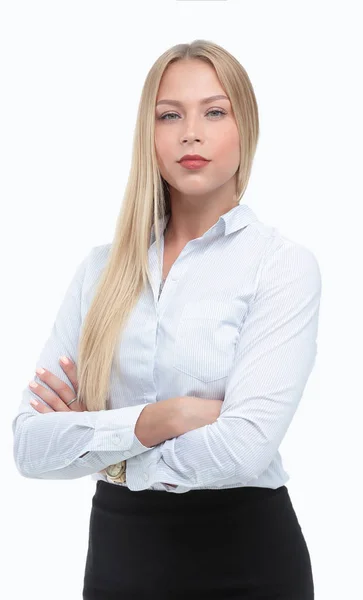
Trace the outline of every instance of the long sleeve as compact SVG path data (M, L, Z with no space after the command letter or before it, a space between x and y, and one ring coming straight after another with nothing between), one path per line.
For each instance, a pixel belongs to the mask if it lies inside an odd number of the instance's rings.
M242 485L257 479L267 468L273 459L291 423L314 365L317 352L317 339L321 286L321 276L318 264L312 252L303 246L286 240L271 255L261 262L253 301L241 327L235 351L235 359L227 380L224 401L220 415L214 423L188 432L156 447L140 458L148 469L147 484L140 475L140 471L132 459L127 470L127 485L132 490L141 490L157 482L165 482L179 486L175 491L180 494L184 489L212 486L217 487L236 483Z
M134 433L137 420L146 403L110 410L95 411L39 413L30 404L30 400L34 398L47 404L27 387L23 390L21 403L17 414L12 422L13 438L13 452L16 466L21 475L28 478L51 479L73 479L95 473L114 463L150 450L150 448L143 446ZM82 321L81 312L82 287L88 263L94 250L93 248L78 266L59 309L49 337L36 363L36 368L42 366L73 387L59 364L59 357L66 355L76 362L80 330ZM39 377L35 376L37 382L50 389Z

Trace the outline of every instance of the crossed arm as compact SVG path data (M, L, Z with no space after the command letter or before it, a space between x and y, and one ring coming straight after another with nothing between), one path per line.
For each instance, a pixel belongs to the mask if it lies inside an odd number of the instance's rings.
M143 404L105 411L75 413L71 411L40 416L29 404L32 393L28 388L23 392L23 401L13 423L15 461L24 476L48 479L71 479L97 472L111 464L127 458L127 483L131 490L147 489L156 482L172 482L173 486L192 488L235 482L246 483L264 471L272 460L293 418L315 361L321 284L320 271L314 255L304 247L286 242L269 257L263 266L255 296L240 333L233 366L226 383L224 402L219 417L210 424L180 432L174 428L182 423L174 418L162 437L148 437L152 431L146 427L139 439L135 430L139 417L147 409L143 418L150 417L152 409L160 408L162 402L147 406ZM74 278L59 311L49 339L39 358L37 366L43 366L64 381L68 379L58 362L61 355L75 358L80 324L80 297L85 265L84 260ZM147 480L141 480L139 464L148 475ZM71 323L69 315L77 315Z

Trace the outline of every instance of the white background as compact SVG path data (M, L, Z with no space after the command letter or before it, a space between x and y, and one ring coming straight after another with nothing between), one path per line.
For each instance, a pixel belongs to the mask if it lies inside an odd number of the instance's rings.
M1 510L2 596L5 589L7 600L24 598L80 600L88 539L89 516L95 484L88 477L69 481L46 481L21 478L13 463L11 422L17 412L23 389L33 377L36 359L49 334L56 313L75 268L92 246L111 242L129 171L132 139L141 90L147 73L158 56L172 45L203 37L227 48L247 69L256 93L260 115L260 138L249 185L243 199L264 223L278 227L281 233L313 250L320 264L323 288L316 363L298 411L280 449L284 464L291 478L287 485L311 554L317 600L357 600L363 598L362 569L362 383L362 182L362 25L359 2L206 0L132 1L7 1L0 4L1 244L2 419L0 436L2 455Z

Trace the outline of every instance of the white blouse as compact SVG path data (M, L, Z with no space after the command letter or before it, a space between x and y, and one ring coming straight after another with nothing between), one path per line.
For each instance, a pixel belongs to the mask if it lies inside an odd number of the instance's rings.
M278 450L298 407L316 358L321 285L320 269L313 253L304 246L285 237L274 227L262 223L246 204L239 204L220 217L204 235L188 242L173 264L165 281L161 281L162 264L157 257L154 226L151 231L149 252L150 280L130 315L118 349L122 374L120 379L112 366L110 400L107 410L99 411L38 413L30 404L31 397L43 402L27 385L13 423L15 462L21 476L42 479L71 479L90 475L94 480L107 479L101 471L111 464L126 460L126 484L133 491L148 489L180 493L199 488L219 489L244 486L279 487L289 480ZM65 355L77 362L79 333L110 249L110 244L93 247L76 269L55 318L54 324L35 365L47 369L70 384L59 363L60 356ZM143 446L134 433L136 422L145 405L176 396L193 396L223 400L220 416L216 421L150 448ZM168 216L160 220L160 232L165 230ZM164 251L164 240L161 236L161 259ZM36 374L34 379L46 387ZM177 485L170 489L164 482Z

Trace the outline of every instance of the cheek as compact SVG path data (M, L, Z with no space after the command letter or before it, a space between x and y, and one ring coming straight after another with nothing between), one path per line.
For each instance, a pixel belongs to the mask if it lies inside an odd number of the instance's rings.
M157 134L159 135L155 135L155 149L157 157L159 163L167 167L172 161L173 154L172 147L170 140L168 136ZM175 148L174 151L175 154Z
M161 152L173 143L173 138L170 132L168 132L166 127L162 128L162 127L159 128L157 127L154 135L155 145L159 148Z
M165 145L165 140L163 140L160 136L156 136L158 137L155 137L155 150L157 159L160 166L163 165L163 166L167 164L168 160L168 149L166 143Z
M226 168L237 167L240 161L240 151L239 136L233 131L228 134L221 136L219 144L219 150L218 152L220 164L223 164Z
M231 152L239 152L239 138L238 131L235 127L231 127L231 128L223 131L218 137L217 141L218 145L223 151L227 150Z
M239 140L231 137L221 139L218 145L218 150L216 154L218 165L224 170L230 170L238 167L240 160L240 155Z

